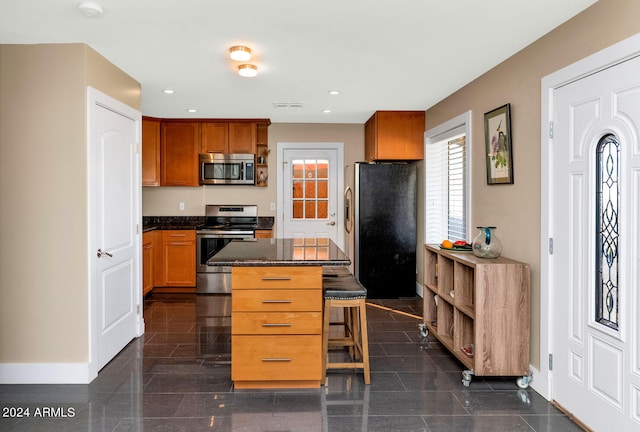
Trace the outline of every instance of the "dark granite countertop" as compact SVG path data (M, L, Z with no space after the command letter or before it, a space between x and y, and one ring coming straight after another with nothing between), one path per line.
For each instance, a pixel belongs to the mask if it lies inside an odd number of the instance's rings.
M205 218L204 216L143 216L143 232L158 230L193 230L204 224ZM273 229L274 221L274 217L260 217L259 215L256 229L264 230Z
M333 241L326 239L318 239L265 238L246 241L232 241L206 263L211 266L308 266L345 266L350 264L350 260L344 253Z

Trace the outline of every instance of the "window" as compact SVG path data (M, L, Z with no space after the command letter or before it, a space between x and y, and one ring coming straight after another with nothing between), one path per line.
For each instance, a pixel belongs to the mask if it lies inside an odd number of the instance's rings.
M469 241L469 218L470 199L469 188L470 168L469 161L470 147L468 139L470 126L470 112L425 133L425 242L430 243L439 243L444 239Z
M292 160L292 178L293 186L292 203L293 219L328 219L328 185L329 161L320 159L308 160L296 160Z
M601 139L596 148L596 195L596 285L595 289L596 303L596 321L617 331L619 322L618 307L618 255L619 223L618 216L620 212L619 203L619 143L614 135L606 135Z

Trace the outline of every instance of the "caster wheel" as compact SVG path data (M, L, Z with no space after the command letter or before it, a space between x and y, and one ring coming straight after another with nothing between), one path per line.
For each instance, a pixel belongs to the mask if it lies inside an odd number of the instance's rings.
M428 329L425 325L421 324L419 327L420 334L422 338L427 338L429 334L429 330Z
M529 386L530 380L531 380L529 376L522 376L524 377L519 377L516 381L517 386L521 389L527 389Z

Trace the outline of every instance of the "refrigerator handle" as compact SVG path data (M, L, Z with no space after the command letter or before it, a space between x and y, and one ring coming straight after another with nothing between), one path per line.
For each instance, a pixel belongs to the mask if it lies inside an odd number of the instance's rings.
M352 227L352 208L351 204L352 200L352 191L349 185L347 187L344 194L345 216L345 229L347 233L351 233Z

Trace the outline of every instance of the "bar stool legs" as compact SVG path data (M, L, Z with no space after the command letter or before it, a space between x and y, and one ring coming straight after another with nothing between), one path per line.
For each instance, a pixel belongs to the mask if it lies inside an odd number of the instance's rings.
M366 309L365 298L325 298L323 322L323 372L322 383L326 378L326 373L328 369L338 369L361 368L363 369L365 384L370 384L370 374ZM329 332L331 324L331 307L336 308L342 308L344 315L344 323L339 323L345 327L345 337L329 338ZM349 347L349 352L350 362L333 362L329 361L329 350L333 347Z

